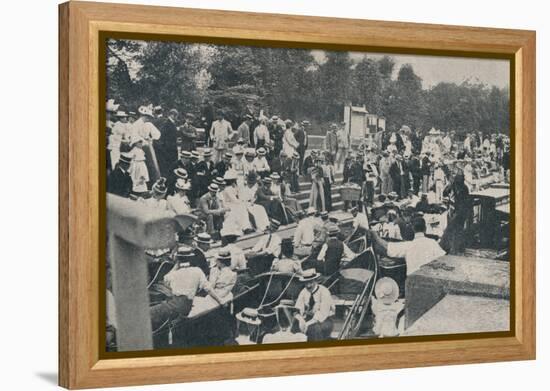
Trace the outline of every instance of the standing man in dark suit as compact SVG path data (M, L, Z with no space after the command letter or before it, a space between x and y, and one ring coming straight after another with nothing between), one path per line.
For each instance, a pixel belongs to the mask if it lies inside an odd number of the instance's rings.
M128 171L132 158L126 153L121 153L118 164L112 172L110 172L107 178L107 192L113 194L123 197L129 197L132 191L133 182Z
M306 147L305 134L302 124L302 126L299 126L294 134L294 136L299 145L298 146L297 151L300 156L299 159L299 166L300 174L303 175L307 175L307 173L305 173L303 169L303 165Z
M390 170L390 174L392 178L393 185L393 189L398 195L400 199L407 197L407 191L406 184L408 176L408 172L405 164L401 155L397 155L395 162L391 165Z
M421 164L419 159L418 156L414 155L408 162L408 169L411 174L412 178L412 188L415 195L418 195L420 188L420 184L422 180L422 176L421 172L420 167Z
M201 122L205 130L205 146L209 146L210 140L210 130L212 126L214 119L214 108L207 98L205 98L202 105L201 110Z
M157 157L159 165L159 169L161 176L166 178L170 176L170 169L172 164L178 159L177 140L178 131L176 124L179 114L176 109L171 109L166 120L162 122L160 128L161 136L159 140L155 141L155 146L157 153Z

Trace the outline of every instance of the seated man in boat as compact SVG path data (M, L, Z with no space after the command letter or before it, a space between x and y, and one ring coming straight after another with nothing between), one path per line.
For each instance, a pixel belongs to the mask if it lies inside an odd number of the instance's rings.
M317 256L315 266L317 271L326 276L330 276L338 271L342 262L348 262L354 259L356 255L343 241L338 238L340 231L337 225L331 223L328 227L328 237L322 246ZM307 266L301 265L305 268Z
M231 270L231 254L225 250L220 250L216 258L216 266L211 269L210 275L208 281L208 285L210 292L214 292L219 300L214 299L211 294L203 297L197 296L194 298L192 308L188 316L192 316L204 312L217 306L229 302L233 297L232 291L237 281L237 273Z
M263 335L262 344L275 343L282 343L303 342L307 342L307 336L300 332L292 332L291 330L295 319L294 316L296 309L292 304L292 299L289 303L285 300L281 300L281 303L274 308L277 324L279 330L275 332Z
M250 269L254 269L252 274L258 274L267 271L271 268L273 261L281 256L281 248L282 240L276 233L281 223L275 219L271 219L271 224L267 232L267 234L259 238L251 250L245 254L247 260L247 264Z
M245 255L243 251L236 243L237 239L240 237L241 233L237 226L230 225L224 225L223 229L220 232L222 242L221 244L223 250L228 251L231 255L231 270L243 270L247 268L247 261Z
M335 305L330 292L325 286L318 284L317 280L321 275L313 269L307 269L303 273L299 280L306 284L298 296L295 306L299 312L294 316L298 323L298 327L301 332L306 334L308 341L320 341L329 339L331 333L333 329L333 323L332 318L335 313Z
M207 277L210 273L210 263L208 259L211 255L210 252L210 248L212 241L211 236L207 233L200 233L194 237L193 250L194 256L191 262L192 266L196 266L201 268Z
M208 192L199 198L198 215L200 219L206 222L208 232L211 235L218 232L221 228L223 221L223 217L226 211L219 203L217 195L219 188L216 184L213 183L208 186Z
M161 286L167 298L161 302L151 307L151 320L153 330L156 330L171 319L175 319L181 316L185 317L191 311L193 300L200 289L204 289L216 302L222 304L222 300L210 286L203 271L199 268L191 265L190 259L194 256L193 249L187 246L181 246L176 253L176 264L172 270L164 276L163 282Z
M369 231L369 236L374 245L375 252L393 258L404 258L407 266L407 275L414 273L422 266L446 254L435 240L425 237L426 227L426 223L423 217L418 216L413 218L412 223L412 227L415 233L413 241L393 242L388 242L383 239L374 231Z
M306 217L299 222L296 228L293 241L294 249L294 254L299 257L304 257L310 254L312 246L314 239L314 227L316 223L315 212L316 212L314 208L311 207L306 210Z

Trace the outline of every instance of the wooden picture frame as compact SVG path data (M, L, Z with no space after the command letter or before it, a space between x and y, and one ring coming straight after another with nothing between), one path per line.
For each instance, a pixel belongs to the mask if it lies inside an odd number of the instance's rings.
M70 389L302 374L534 359L535 349L535 32L529 31L266 14L81 2L71 2L59 5L59 325L59 384ZM459 339L419 339L366 344L253 351L105 359L100 355L100 311L105 308L99 303L102 229L100 190L100 151L97 131L100 121L98 78L99 38L102 31L185 36L215 42L231 40L303 47L352 48L358 50L373 48L417 54L451 53L474 57L505 56L515 63L511 93L511 117L514 130L512 233L512 308L515 321L508 336Z

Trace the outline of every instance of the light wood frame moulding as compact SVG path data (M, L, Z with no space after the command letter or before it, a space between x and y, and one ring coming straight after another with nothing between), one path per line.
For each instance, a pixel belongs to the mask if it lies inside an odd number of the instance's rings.
M254 377L321 373L531 359L535 357L535 35L533 31L281 15L70 1L59 6L59 340L59 384L70 389ZM105 359L100 351L100 310L104 308L99 302L101 256L99 236L105 233L100 220L100 144L98 135L100 111L98 75L99 36L104 31L194 37L200 41L232 41L257 44L308 47L341 48L424 54L446 54L476 57L509 58L513 64L511 95L512 152L513 170L511 219L513 236L511 274L513 322L509 336L435 340L419 339L368 344L218 353L207 353L172 356Z

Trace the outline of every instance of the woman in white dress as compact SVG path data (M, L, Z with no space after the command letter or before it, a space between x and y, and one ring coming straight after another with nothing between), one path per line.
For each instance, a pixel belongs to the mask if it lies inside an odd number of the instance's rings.
M221 193L223 200L223 206L229 211L225 214L224 225L233 226L237 227L244 233L252 232L253 230L248 214L246 203L238 197L239 195L237 181L237 171L230 169L224 174L225 188Z
M132 157L132 161L129 168L129 173L133 183L132 191L136 194L141 194L147 191L147 182L150 180L146 161L145 153L143 147L144 140L138 135L134 135L131 142L132 146L130 153Z
M151 121L153 117L152 110L152 105L147 106L141 106L138 110L140 117L131 126L130 137L140 136L144 140L143 147L145 154L147 167L151 181L155 181L160 177L160 173L155 151L153 146L154 140L159 140L161 136L161 133Z

